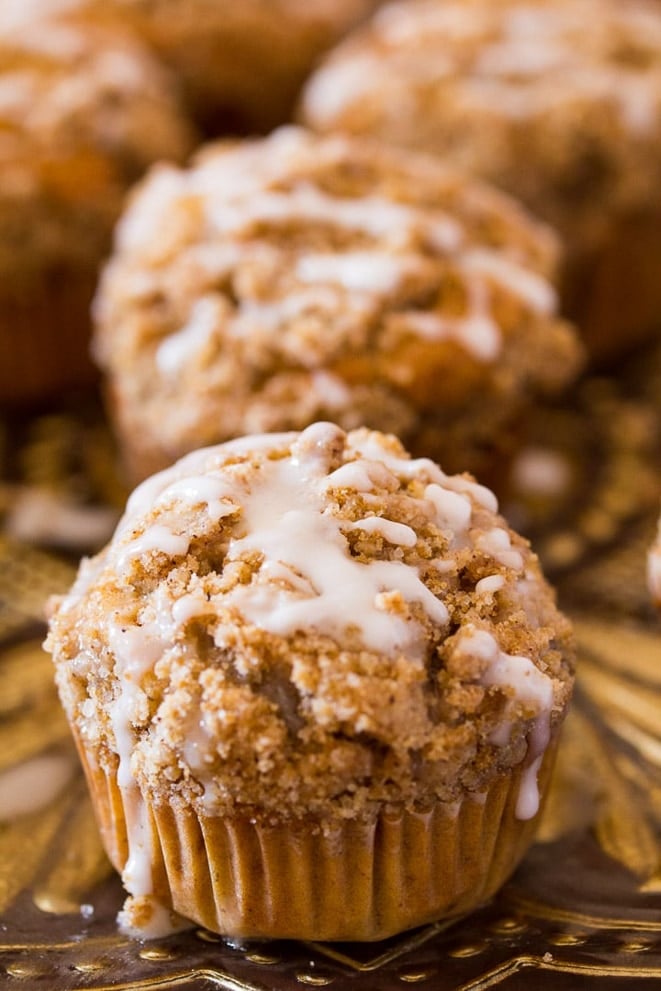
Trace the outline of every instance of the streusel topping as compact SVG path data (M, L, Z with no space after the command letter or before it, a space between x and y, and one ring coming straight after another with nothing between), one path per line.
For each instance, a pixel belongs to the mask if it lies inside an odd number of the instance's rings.
M124 433L150 436L162 446L162 465L193 448L246 433L297 428L327 416L348 428L366 423L409 437L426 415L453 420L479 394L508 409L513 395L561 385L576 371L578 350L572 330L556 316L556 297L551 278L557 250L553 237L510 200L434 162L340 137L320 138L291 127L260 141L209 146L189 171L160 166L143 182L118 228L115 256L107 268L96 303L96 356L107 374Z
M47 646L53 652L62 701L88 753L126 789L138 789L152 801L190 804L202 815L247 815L265 819L364 816L378 803L403 803L413 807L480 794L497 774L522 763L527 767L517 813L527 819L537 808L536 771L554 727L564 713L571 691L571 633L528 545L498 515L494 495L467 476L447 476L431 461L410 458L395 438L362 429L346 434L334 424L316 423L303 432L249 437L195 453L141 485L133 495L113 540L101 554L85 562L70 594L54 602Z
M580 219L584 236L597 235L603 195L608 197L608 212L642 205L658 190L661 113L661 15L657 4L640 0L475 0L415 0L386 6L369 25L339 46L311 79L303 99L303 117L314 127L382 137L399 145L433 151L514 192L565 230L575 230ZM549 187L549 175L557 182L557 188Z
M173 80L139 43L119 30L104 30L80 17L75 4L5 3L0 10L0 162L3 178L0 195L0 266L6 251L8 264L20 274L17 253L26 266L48 263L56 266L72 256L87 259L107 250L110 229L118 213L125 190L153 161L165 158L181 160L192 146L193 136L179 109Z

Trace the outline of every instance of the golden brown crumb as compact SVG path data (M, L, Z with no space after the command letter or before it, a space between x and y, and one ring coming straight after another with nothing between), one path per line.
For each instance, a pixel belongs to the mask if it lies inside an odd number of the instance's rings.
M534 726L554 727L562 718L571 692L573 654L570 631L527 543L498 516L492 494L465 476L445 476L431 461L411 461L395 439L362 429L347 435L333 424L316 424L301 433L250 438L196 453L137 489L115 536L103 553L83 564L75 588L52 606L48 647L53 652L62 700L87 750L110 773L124 760L144 793L156 804L191 805L201 814L245 814L268 820L302 817L356 817L389 802L418 807L481 792L496 775L524 760Z
M414 450L427 452L454 471L472 465L471 455L495 443L516 412L540 391L556 391L576 373L580 350L572 329L558 317L552 280L558 247L549 230L536 224L512 201L432 161L342 138L319 138L294 128L280 130L266 140L208 146L188 171L158 167L138 189L118 229L115 253L104 275L97 299L95 353L109 380L110 404L134 477L143 477L192 449L247 433L301 428L317 419L330 418L349 429L363 424L398 434Z

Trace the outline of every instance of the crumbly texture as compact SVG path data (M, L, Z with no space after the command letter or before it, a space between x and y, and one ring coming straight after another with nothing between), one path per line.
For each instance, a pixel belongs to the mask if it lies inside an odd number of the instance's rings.
M415 0L391 5L334 52L309 83L303 105L304 115L314 126L377 136L405 146L436 152L514 192L562 230L579 234L583 243L602 237L607 212L648 205L661 187L661 18L657 6L641 0L623 4L615 0L546 0L532 4L523 0Z
M126 189L155 161L164 158L182 160L192 146L193 134L180 109L172 79L138 42L118 30L105 30L66 10L67 4L52 5L51 17L46 5L7 1L0 12L0 123L2 127L0 158L3 179L0 191L0 275L4 295L24 301L55 273L65 279L67 271L92 273L108 249L112 225L118 216Z
M195 141L192 128L182 114L173 80L140 43L117 29L104 29L84 18L77 3L66 0L3 0L0 9L0 172L0 403L43 402L67 389L89 384L99 377L88 354L91 325L89 311L101 262L110 250L112 230L129 186L157 159L183 160Z
M540 719L552 736L563 718L571 694L573 659L572 635L527 543L511 531L496 511L494 495L465 476L445 476L430 460L411 461L396 439L362 429L347 434L332 424L316 424L301 433L246 439L194 454L137 489L113 540L101 554L85 563L70 594L52 602L48 648L53 653L61 699L90 760L114 775L121 759L151 803L193 808L201 815L251 816L268 821L296 818L356 818L391 804L415 808L481 794L498 775L528 760Z
M95 356L108 377L110 405L134 478L155 471L189 450L246 433L300 428L318 418L334 419L346 428L364 425L397 433L408 445L432 455L451 470L480 469L473 457L489 446L531 396L560 389L576 372L581 352L572 328L557 317L552 278L558 250L553 236L509 199L429 159L342 137L319 137L288 127L261 141L219 143L205 148L188 171L158 166L136 191L118 228L114 255L106 269L96 301Z
M567 244L566 299L573 315L579 314L593 351L607 351L612 308L620 311L619 347L659 323L661 295L655 291L661 254L661 214L657 205L661 188L661 8L644 0L461 0L413 0L388 6L335 50L309 81L302 102L302 119L314 128L374 137L399 146L435 153L511 192L559 230ZM629 293L614 290L624 278L629 284ZM592 312L589 297L604 296ZM627 259L643 245L633 264Z

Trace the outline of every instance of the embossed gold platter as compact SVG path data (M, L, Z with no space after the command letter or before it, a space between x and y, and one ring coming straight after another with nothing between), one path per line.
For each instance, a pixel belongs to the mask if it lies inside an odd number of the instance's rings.
M94 401L82 396L47 414L0 424L0 987L66 989L220 988L229 991L291 991L311 986L339 991L388 991L412 985L439 991L612 989L661 988L661 620L651 605L645 583L645 558L658 518L661 490L661 347L634 357L620 374L586 378L569 406L546 409L530 427L534 459L562 467L563 486L514 486L506 511L515 525L529 533L576 626L581 661L573 710L567 722L551 793L534 848L494 902L466 919L406 933L383 944L232 943L198 928L146 944L120 936L114 920L124 895L103 854L81 773L53 687L50 660L41 649L45 597L69 586L78 556L102 542L124 499L108 434Z

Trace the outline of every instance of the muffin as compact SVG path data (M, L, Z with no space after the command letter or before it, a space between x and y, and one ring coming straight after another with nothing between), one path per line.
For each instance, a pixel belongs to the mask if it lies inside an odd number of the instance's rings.
M464 913L487 899L512 871L531 840L572 686L573 637L527 543L510 530L498 512L494 494L465 475L448 476L429 459L412 460L395 438L362 428L347 434L334 424L316 423L300 432L252 436L193 453L135 489L112 541L99 555L84 562L70 594L52 601L47 647L53 654L59 691L86 769L106 848L130 895L121 920L130 933L155 934L169 909L217 932L234 936L372 940L445 916Z
M331 419L348 429L364 425L398 434L407 446L440 460L448 470L485 471L512 439L511 425L534 396L559 390L575 373L581 356L575 333L557 314L552 277L557 252L554 237L509 199L430 159L343 137L318 137L299 129L285 127L264 140L212 143L187 170L157 166L136 190L118 226L113 255L103 275L95 306L94 353L107 379L109 408L133 481L165 466L191 450L248 433L299 429L318 419Z
M113 224L120 212L125 191L153 162L162 158L182 159L192 145L192 133L180 112L171 80L140 45L115 31L104 31L72 15L49 19L37 5L2 4L0 11L0 165L3 177L0 192L0 404L42 400L63 389L91 381L95 369L88 355L90 331L89 307L103 256L109 251Z
M175 72L183 87L189 108L195 119L211 134L230 131L267 130L289 118L303 82L321 54L338 42L347 31L375 10L379 0L223 0L54 0L60 4L81 6L102 23L120 23L133 31Z
M305 89L301 118L318 131L338 130L440 155L514 194L561 233L568 247L563 281L566 310L580 325L594 360L604 361L657 333L661 323L661 55L661 9L657 3L634 0L414 0L385 7L364 30L356 32L322 64Z

